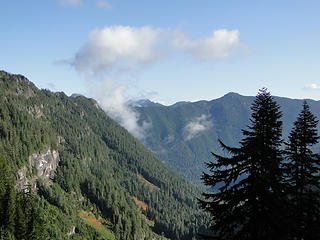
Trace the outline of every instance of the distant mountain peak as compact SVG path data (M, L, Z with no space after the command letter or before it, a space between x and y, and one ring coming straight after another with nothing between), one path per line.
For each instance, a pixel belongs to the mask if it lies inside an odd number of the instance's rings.
M169 106L170 107L178 107L182 105L184 105L190 103L189 101L180 101L178 102L177 102Z
M146 107L163 106L163 105L159 103L153 102L151 100L147 99L141 99L137 100L130 100L128 101L128 105L134 107Z
M230 92L226 94L222 97L237 97L241 96L241 95L235 92Z

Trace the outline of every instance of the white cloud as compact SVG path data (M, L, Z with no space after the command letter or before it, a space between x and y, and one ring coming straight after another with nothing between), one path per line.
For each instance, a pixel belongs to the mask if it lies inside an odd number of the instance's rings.
M128 105L128 100L126 96L127 87L120 83L119 79L123 77L121 73L134 70L160 59L163 55L159 50L158 46L161 30L148 27L140 27L140 28L125 26L114 26L95 30L89 33L89 37L86 43L75 56L71 63L79 73L83 73L90 85L88 88L98 100L102 108L109 116L115 120L137 138L143 140L145 130L150 127L151 123L143 122L141 127L138 123L139 115L133 108Z
M75 55L71 60L65 60L59 61L59 63L70 64L79 72L85 75L87 82L95 82L94 86L87 91L96 91L93 97L98 99L102 107L108 115L117 121L136 137L142 139L146 128L150 127L149 123L138 124L139 116L134 110L127 105L127 98L125 97L126 87L121 86L119 78L123 78L126 74L136 70L143 69L150 64L154 63L166 56L168 52L180 51L187 52L200 61L207 61L225 58L231 55L232 50L240 46L239 33L238 29L229 31L225 29L214 31L212 35L203 39L192 41L180 32L166 29L158 29L147 26L141 27L119 26L110 26L102 29L97 29L90 32L86 43ZM213 126L206 115L203 115L185 126L184 133L187 141ZM96 0L97 5L109 2ZM103 79L111 79L115 79L115 82L106 81ZM79 0L68 0L70 2L83 2ZM66 2L66 0L59 0Z
M97 97L101 108L113 119L118 122L118 123L129 131L132 135L141 140L143 140L145 131L151 127L151 123L147 122L143 122L141 127L138 123L139 118L139 114L131 107L127 103L129 102L125 96L126 91L126 87L122 85L118 86L115 86L113 81L107 78L103 83L98 86L93 87L97 90L95 93L95 97Z
M106 9L110 9L111 7L111 6L108 1L104 0L97 0L96 3L96 5L100 8Z
M222 29L213 31L212 35L202 39L195 40L191 40L184 34L180 32L166 29L158 29L147 26L141 27L119 26L113 26L91 31L86 43L76 54L71 63L79 71L85 73L95 73L131 70L136 69L149 63L153 63L167 55L168 52L180 51L189 53L191 56L200 61L210 61L227 58L233 55L235 51L245 47L240 41L240 35L238 30L232 30ZM102 4L109 4L104 0L98 0L97 3ZM80 1L78 0L67 0L70 1Z
M83 0L58 0L58 2L62 5L76 6L80 6L84 4Z
M228 31L227 29L222 29L213 31L212 35L208 37L201 39L191 41L187 36L182 34L173 41L173 46L184 51L186 51L190 54L196 59L200 61L211 61L226 58L231 56L234 50L241 48L244 45L240 43L240 34L238 30L232 30Z
M310 83L312 84L305 85L304 89L309 90L320 90L320 85L319 85L315 83Z
M161 57L161 53L157 48L157 44L159 40L161 31L150 27L143 27L139 28L126 26L115 26L113 27L106 27L100 30L95 30L90 32L88 40L84 47L77 53L73 61L73 64L78 71L82 72L97 73L106 71L108 72L116 70L120 71L125 69L130 70L142 65L153 62Z
M213 125L208 115L202 114L201 116L196 118L192 121L189 122L184 128L184 137L187 141L197 136L201 133L210 129Z

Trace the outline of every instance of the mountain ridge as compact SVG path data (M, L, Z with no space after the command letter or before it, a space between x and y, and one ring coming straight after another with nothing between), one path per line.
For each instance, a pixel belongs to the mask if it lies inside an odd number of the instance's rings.
M207 100L187 101L189 100L179 101L175 102L169 105L164 105L150 99L146 98L147 99L142 99L129 101L129 105L131 105L134 107L153 107L157 106L162 107L171 107L176 106L201 102L211 102L217 100L226 98L239 97L252 97L254 98L256 96L247 95L243 95L239 93L231 91L227 93L222 96L212 99ZM296 100L300 101L303 100L311 101L320 102L320 100L313 99L309 98L294 98L278 96L273 96L274 98ZM130 104L131 102L135 103L135 102L139 103L140 101L147 102L147 104L143 104L139 105L140 104L134 105L136 104Z
M195 183L201 184L200 178L202 172L206 170L205 162L208 162L212 160L210 152L222 153L218 145L218 139L221 139L227 145L236 147L242 136L241 130L248 126L251 112L250 106L254 100L255 96L244 96L234 92L230 92L219 98L207 101L205 100L183 104L174 108L166 106L160 108L154 107L141 107L135 108L140 117L140 122L144 121L148 121L152 124L152 128L148 129L144 143L152 151L162 160L175 170ZM283 113L282 121L284 122L283 129L283 133L284 139L286 139L301 108L303 100L274 96L274 98L279 104ZM307 101L315 115L320 119L320 101L309 99Z
M81 96L73 98L61 92L54 93L46 89L42 90L37 89L35 85L21 75L14 75L1 71L0 76L0 152L4 157L12 175L28 164L28 158L35 153L40 154L44 149L49 148L59 154L59 163L54 177L51 184L46 185L41 179L37 181L37 194L34 200L42 213L42 220L45 224L43 231L50 235L50 239L65 239L67 235L72 239L180 239L187 240L197 236L198 231L206 231L208 220L207 216L198 208L197 201L200 192L197 188L165 165L123 128L106 115L101 108L97 107L97 101ZM31 177L36 173L37 169L31 169L27 175Z

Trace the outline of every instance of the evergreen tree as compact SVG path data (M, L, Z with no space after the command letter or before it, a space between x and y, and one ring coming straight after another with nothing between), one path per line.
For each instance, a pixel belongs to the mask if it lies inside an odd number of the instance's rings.
M19 202L21 204L17 204L16 210L15 225L15 235L17 239L26 239L27 226L26 221L27 220L24 211L23 206L24 205ZM20 201L22 201L18 198L17 197L17 202Z
M51 239L66 239L66 235L74 226L77 231L71 238L77 239L81 236L85 239L113 239L114 235L119 239L135 239L139 236L149 239L155 239L163 232L170 238L183 240L192 238L187 230L191 229L193 233L207 222L206 215L197 210L195 196L200 195L199 190L170 170L138 141L105 114L102 109L98 108L94 100L83 97L69 98L63 93L52 93L47 90L39 90L20 75L13 75L0 71L0 239L7 239L12 236L18 239L46 239L46 235ZM48 147L59 152L60 161L54 180L50 185L37 183L38 189L37 195L16 194L12 173L29 164L28 158L34 153L41 152ZM87 219L77 216L82 210L106 223L101 225L102 231L87 223ZM133 196L148 205L147 211L140 211L132 197ZM33 178L36 171L30 169L25 176ZM5 168L2 168L1 158L6 153Z
M0 228L12 233L14 232L14 228L15 208L15 191L13 185L13 179L11 178L7 164L6 158L2 155L0 157Z
M319 137L317 131L317 127L318 121L311 111L306 101L304 101L302 110L298 117L290 134L286 149L287 161L284 165L286 170L286 181L289 187L288 194L292 209L290 218L293 219L292 230L291 229L292 239L320 239L319 219L320 213L319 207L320 201L320 197L319 193L320 187L318 174L320 165L319 159L319 155L313 153L311 149L312 146L318 143Z
M247 130L243 130L244 137L240 142L240 148L234 148L225 145L219 140L222 148L227 152L227 156L222 156L212 153L216 161L207 163L207 165L211 174L203 173L202 178L204 184L216 190L210 193L203 193L204 200L199 200L201 207L212 215L213 219L213 224L211 228L214 234L213 239L250 239L254 240L271 239L283 239L286 233L283 216L285 216L285 200L283 195L284 187L282 183L282 171L280 167L282 159L282 152L280 149L282 142L282 121L280 121L282 114L278 105L267 90L262 88L259 92L251 108L252 112L250 120L251 124Z

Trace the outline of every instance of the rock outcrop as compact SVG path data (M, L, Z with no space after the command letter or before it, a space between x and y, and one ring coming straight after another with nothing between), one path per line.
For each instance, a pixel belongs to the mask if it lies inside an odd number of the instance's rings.
M67 236L68 238L75 234L76 227L74 226L72 226L72 228L67 234Z
M49 149L51 148L46 147L42 152L33 154L29 157L28 162L28 166L25 166L18 170L14 175L16 182L16 186L15 186L17 190L21 191L25 189L30 185L32 190L35 190L37 186L36 184L38 179L40 179L46 184L50 184L51 180L53 177L58 166L60 160L58 151Z

